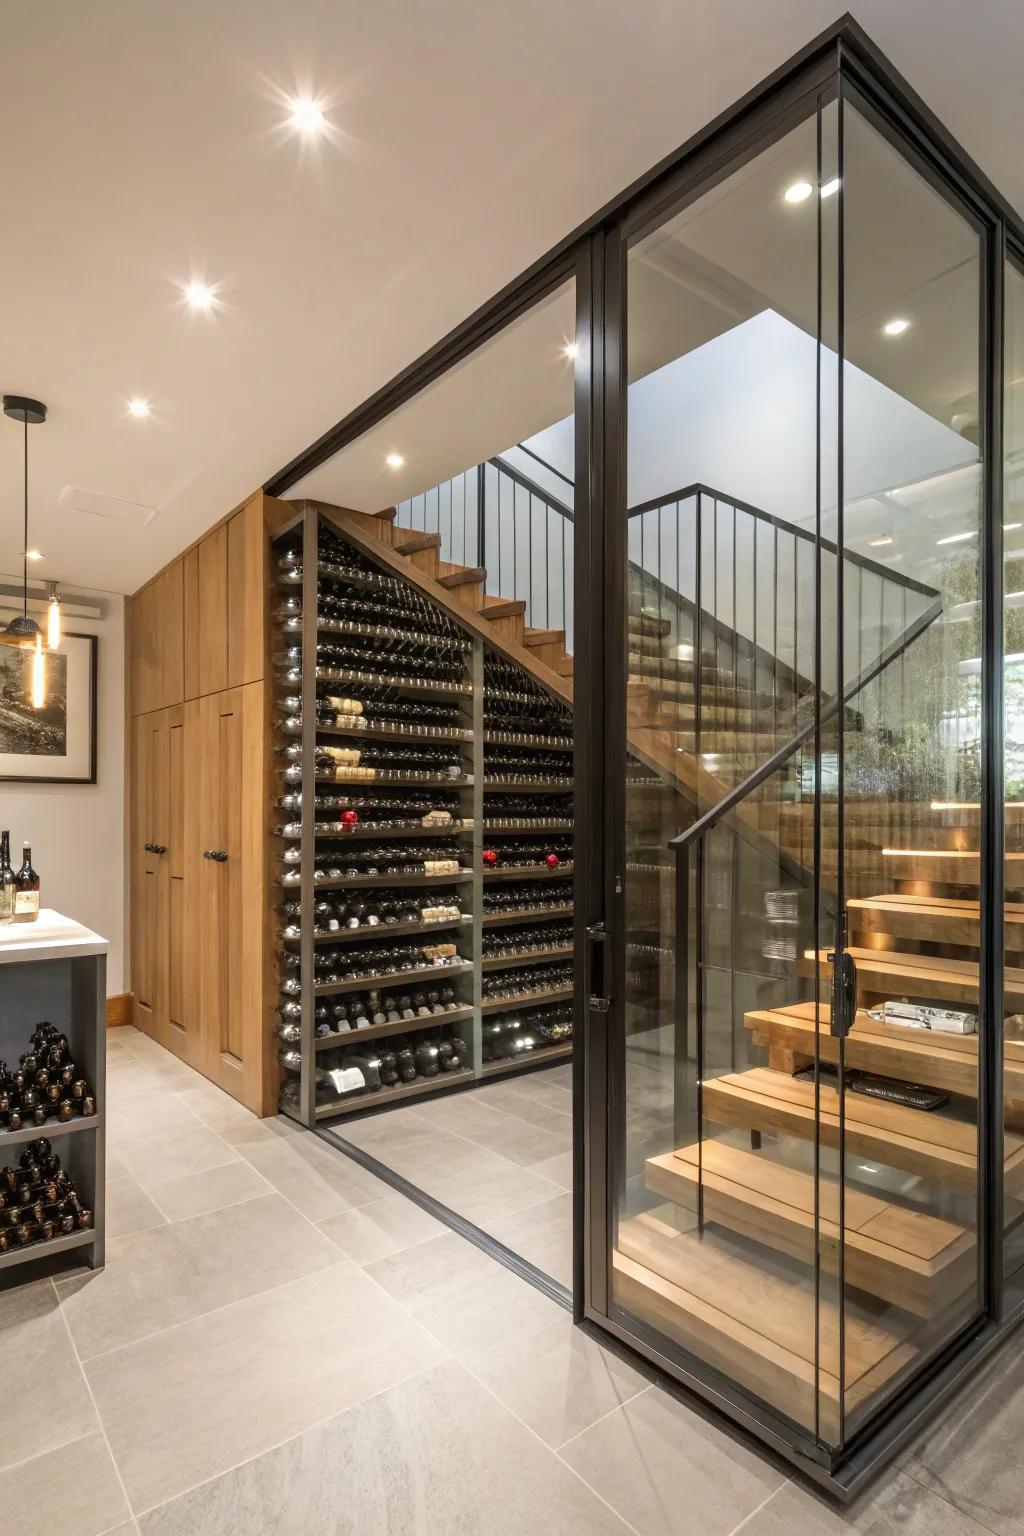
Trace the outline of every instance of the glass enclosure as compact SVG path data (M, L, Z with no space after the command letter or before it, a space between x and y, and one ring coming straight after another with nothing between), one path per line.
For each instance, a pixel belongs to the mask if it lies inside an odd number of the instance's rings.
M833 1455L980 1311L978 1150L981 740L981 231L850 90L811 96L702 190L638 229L626 261L626 512L622 838L622 1027L611 1056L610 1305L620 1324L712 1382L740 1389ZM1007 1221L1017 1222L1016 1186L1007 1183Z
M336 518L384 517L389 558L414 561L431 601L467 634L460 822L453 858L464 880L461 1081L396 1094L389 1115L348 1114L335 1133L561 1286L585 1317L760 1433L835 1490L848 1490L1024 1309L1024 640L1024 227L847 19L436 349L375 399L271 483ZM524 909L515 850L560 826L554 792L573 796L574 832ZM533 1052L545 1007L536 968L551 966L575 1012L559 1058Z

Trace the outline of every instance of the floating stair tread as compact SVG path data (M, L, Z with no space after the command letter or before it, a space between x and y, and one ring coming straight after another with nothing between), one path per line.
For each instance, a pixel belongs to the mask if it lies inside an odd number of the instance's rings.
M887 932L896 937L977 947L980 935L979 901L970 899L893 893L888 895L849 899L847 904L852 920L858 926L877 932ZM1004 908L1006 945L1015 951L1024 946L1024 905L1009 903Z
M372 518L378 521L393 524L397 516L397 507L389 507L368 515Z
M845 1107L846 1150L928 1178L971 1190L977 1190L977 1130L973 1123L942 1111L921 1111L847 1092ZM774 1130L811 1140L815 1132L815 1090L813 1082L762 1067L707 1080L703 1089L703 1112L714 1122L744 1129ZM820 1084L820 1122L822 1143L831 1146L839 1145L839 1093L829 1084ZM1006 1187L1012 1193L1024 1187L1024 1138L1009 1132L1004 1137Z
M520 600L493 598L485 598L484 605L479 611L480 617L487 620L496 620L509 617L520 617L526 613L526 600Z
M550 645L564 646L565 636L564 630L554 629L528 628L525 632L523 644L529 648L535 648Z
M481 583L486 579L487 573L486 568L479 567L475 568L457 566L445 570L436 578L442 587L450 590L463 585L476 585Z
M845 1062L850 1067L926 1085L976 1099L978 1091L978 1035L951 1035L938 1031L922 1030L872 1018L866 1010L859 1010L853 1027L846 1039ZM744 1016L745 1026L769 1044L813 1060L815 1053L815 1003L808 1002L771 1010L753 1010ZM1024 1111L1024 1042L1009 1042L1004 1045L1004 1087L1007 1103ZM839 1039L832 1034L829 1007L819 1003L817 1033L821 1060L837 1062Z
M441 534L434 532L419 532L410 534L404 537L396 537L393 547L396 553L400 555L408 555L425 550L440 549L442 541Z
M682 1233L656 1213L646 1213L621 1223L613 1259L613 1289L616 1302L663 1330L682 1345L808 1426L814 1423L816 1384L821 1395L823 1428L834 1433L839 1397L838 1362L839 1319L836 1307L823 1298L819 1310L821 1347L820 1369L815 1369L815 1299L812 1285L808 1290L749 1261L725 1244L718 1245L693 1233ZM912 1348L896 1332L856 1317L848 1307L845 1320L845 1367L846 1407L851 1411L912 1358Z
M925 996L963 1002L978 1002L978 962L952 959L947 957L848 946L847 952L856 963L861 983L873 991L891 991L900 995ZM1024 969L1006 966L1004 976L1004 994L1017 1000L1024 1006ZM826 952L821 950L819 957L821 964L827 967ZM805 951L805 959L813 961L814 951Z
M646 1162L646 1187L686 1209L696 1210L699 1181L704 1185L704 1218L813 1265L815 1252L815 1180L813 1174L772 1161L762 1155L711 1140L700 1146L688 1146ZM932 1316L969 1288L975 1276L973 1235L955 1224L849 1188L845 1195L845 1276L848 1283L922 1316ZM834 1273L838 1268L839 1230L839 1186L836 1180L822 1177L818 1189L820 1216L817 1240L824 1260Z

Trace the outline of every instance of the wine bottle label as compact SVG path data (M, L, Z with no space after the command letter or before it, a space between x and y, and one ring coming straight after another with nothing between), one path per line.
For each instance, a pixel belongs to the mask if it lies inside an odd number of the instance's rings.
M438 826L452 824L453 818L449 811L439 810L432 810L422 817L421 825L425 826Z
M38 917L40 906L40 896L38 891L17 891L15 896L14 917Z

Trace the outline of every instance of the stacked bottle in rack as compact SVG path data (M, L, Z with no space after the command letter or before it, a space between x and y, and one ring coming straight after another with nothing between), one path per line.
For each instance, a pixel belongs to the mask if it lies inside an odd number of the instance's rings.
M274 829L281 845L280 1061L288 1076L282 1092L282 1107L301 1110L303 1069L312 1076L318 1118L368 1107L368 1101L470 1075L473 998L472 924L464 901L471 879L472 819L470 642L459 627L410 583L383 573L321 522L318 534L315 619L303 613L302 546L290 535L279 549L280 643L275 655L279 711L280 819ZM308 722L303 715L303 645L317 645ZM313 1059L304 1062L302 1048L306 1005L313 1018Z
M563 1055L571 1048L573 971L572 948L573 861L572 778L572 717L568 708L554 700L511 659L488 648L484 661L484 740L482 950L482 1054L485 1071L496 1072L549 1055Z

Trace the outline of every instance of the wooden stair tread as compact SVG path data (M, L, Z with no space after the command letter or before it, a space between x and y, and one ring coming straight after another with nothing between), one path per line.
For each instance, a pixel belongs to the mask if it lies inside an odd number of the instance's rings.
M478 567L453 566L442 561L439 566L440 573L437 578L440 585L450 590L463 585L477 585L486 580L487 573L486 568Z
M440 533L422 532L412 532L403 537L398 537L392 546L398 555L408 555L424 550L437 549L441 547L442 540Z
M485 598L483 607L479 610L481 618L489 620L494 620L507 617L516 617L524 615L526 611L526 600L518 600L495 598Z
M677 1229L653 1211L620 1223L617 1248L612 1252L614 1301L651 1323L696 1355L721 1370L805 1425L813 1425L817 1383L823 1427L834 1433L839 1397L838 1355L840 1326L837 1307L823 1296L819 1308L820 1362L815 1370L815 1300L812 1282L805 1288L752 1263L730 1247ZM846 1408L852 1410L912 1358L912 1349L895 1330L858 1318L848 1306L844 1323Z
M859 1009L852 1030L846 1039L845 1060L849 1067L926 1085L976 1099L978 1091L978 1036L916 1029L872 1018L866 1010ZM819 1003L816 1030L814 1002L780 1008L749 1011L744 1017L745 1026L768 1045L814 1060L816 1032L820 1059L833 1063L838 1062L839 1040L831 1033L829 1006ZM1004 1049L1004 1092L1007 1104L1018 1112L1024 1111L1024 1042L1006 1042Z
M977 962L930 955L849 946L847 951L856 963L862 986L871 977L882 980L883 986L870 985L869 990L889 990L900 995L920 995L938 999L946 997L953 1001L977 1001L979 968ZM1024 1001L1024 968L1004 967L1004 995ZM818 957L821 964L829 969L825 951L820 951ZM813 962L815 952L806 950L804 958Z
M818 1235L815 1241L815 1180L812 1173L792 1168L720 1141L705 1140L702 1149L695 1144L646 1162L646 1183L650 1190L689 1210L696 1210L699 1178L703 1181L705 1218L813 1266L816 1246L829 1270L837 1272L839 1260L839 1183L833 1178L820 1178ZM900 1206L850 1187L845 1191L845 1278L849 1284L922 1316L931 1316L969 1289L975 1278L973 1234L946 1220Z
M368 515L381 522L393 524L397 516L397 507L388 507Z
M971 1191L977 1190L977 1127L942 1110L925 1112L847 1092L845 1106L846 1151ZM703 1087L703 1113L715 1122L743 1129L775 1130L809 1139L815 1135L815 1089L813 1081L764 1068L756 1068L708 1080ZM820 1084L820 1122L822 1143L831 1146L839 1145L839 1094L829 1083ZM1011 1193L1024 1186L1024 1139L1009 1131L1004 1136L1006 1186Z
M887 934L894 938L972 947L977 947L980 941L980 922L979 901L970 899L894 893L886 896L852 898L847 901L852 926L858 930ZM1008 947L1017 952L1024 943L1024 906L1010 903L1005 906L1005 936Z
M551 629L528 628L525 633L524 644L530 648L548 645L563 645L565 638L565 630Z

